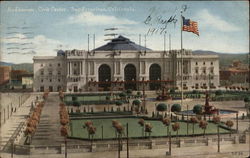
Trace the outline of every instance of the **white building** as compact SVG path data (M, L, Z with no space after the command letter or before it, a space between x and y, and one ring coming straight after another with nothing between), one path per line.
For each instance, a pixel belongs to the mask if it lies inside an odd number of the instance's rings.
M181 88L181 50L161 51L154 51L144 47L137 45L121 35L103 46L91 51L77 50L58 51L57 56L38 57L36 56L33 58L34 62L34 91L43 91L47 89L51 91L57 91L62 88L65 91L88 91L107 90L134 89L141 90L143 85L137 81L153 81L143 86L149 90L154 90L159 88L167 80L173 81L166 84L173 87ZM208 88L210 84L210 88L217 88L219 85L219 63L218 56L214 55L193 55L191 50L183 50L183 86L184 90L202 89ZM117 81L120 83L108 82L108 81ZM93 81L100 81L100 84L96 83ZM123 85L121 81L127 81Z

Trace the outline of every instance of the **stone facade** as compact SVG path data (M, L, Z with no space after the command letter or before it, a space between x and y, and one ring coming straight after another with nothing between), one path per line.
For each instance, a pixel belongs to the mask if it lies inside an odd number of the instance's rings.
M181 50L163 51L153 51L149 50L145 51L128 50L98 51L68 50L54 57L34 57L34 91L42 91L46 89L53 91L57 91L62 88L65 91L94 91L98 90L98 84L89 84L89 81L127 81L131 80L135 81L148 80L169 80L174 81L169 85L172 87L178 87L180 90L181 84ZM212 88L217 88L219 85L219 63L218 56L214 55L193 55L191 50L183 50L183 86L185 90L202 89L208 88L208 84ZM152 90L157 88L149 85L146 85L146 89ZM141 91L141 85L136 85L134 88Z

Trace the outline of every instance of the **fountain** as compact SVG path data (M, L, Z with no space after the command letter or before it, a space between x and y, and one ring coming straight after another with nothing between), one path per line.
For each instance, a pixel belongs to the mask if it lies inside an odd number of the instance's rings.
M220 109L215 108L215 106L209 105L209 95L206 91L206 97L204 110L204 114L208 114L209 115L214 114L218 114L219 110Z
M168 89L164 86L163 88L162 86L162 93L157 96L156 100L161 101L167 100L171 100L172 99L170 95L167 93Z

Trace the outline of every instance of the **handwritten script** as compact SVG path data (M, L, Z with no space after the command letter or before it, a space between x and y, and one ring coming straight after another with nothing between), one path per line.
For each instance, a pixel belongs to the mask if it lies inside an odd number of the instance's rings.
M175 27L178 20L177 19L178 14L177 16L178 10L176 7L174 10L170 15L166 15L167 11L161 11L161 10L154 7L152 9L151 7L149 11L150 13L146 18L144 21L144 24L150 27L148 29L146 35L151 35L158 34L163 35L161 34L166 34L168 29L169 25L174 25L174 27ZM185 4L183 7L182 5L182 12L186 11L187 8Z

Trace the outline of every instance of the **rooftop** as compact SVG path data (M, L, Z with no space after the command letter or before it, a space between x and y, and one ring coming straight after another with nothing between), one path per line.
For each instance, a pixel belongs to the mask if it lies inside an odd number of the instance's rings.
M112 41L108 43L93 50L98 51L105 51L122 50L139 50L137 51L143 50L141 51L147 50L151 50L151 49L138 45L131 41L130 40L130 39L124 37L120 35L120 36L111 40Z

